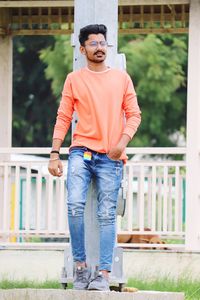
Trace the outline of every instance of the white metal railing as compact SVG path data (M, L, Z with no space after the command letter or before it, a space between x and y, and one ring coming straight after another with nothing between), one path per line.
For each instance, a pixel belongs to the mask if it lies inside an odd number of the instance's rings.
M145 231L145 228L150 228L152 232L159 233L169 235L180 235L184 234L184 217L185 197L184 193L185 187L185 163L177 161L163 162L153 162L130 162L124 167L127 180L127 207L125 216L118 221L119 228L131 232L135 227L140 233Z
M66 223L65 186L65 177L55 178L47 173L47 161L42 161L40 162L10 162L0 163L1 171L1 180L3 183L3 206L0 212L0 235L28 236L33 235L40 235L42 234L48 236L55 235L59 236L68 234L68 228Z
M122 234L158 234L164 237L176 239L184 237L185 217L185 162L166 159L155 159L150 158L149 154L185 154L185 148L127 148L127 154L149 155L145 158L139 161L135 158L127 163L124 168L124 186L126 189L126 211L124 217L118 216L118 232ZM26 242L28 238L33 237L68 237L69 233L67 221L66 194L65 184L66 176L59 178L55 178L49 174L47 168L48 160L46 159L29 161L29 157L24 161L13 161L9 160L0 162L0 239L6 242L18 242L22 241ZM50 148L0 148L0 153L9 154L13 153L40 154L50 153ZM64 148L60 153L68 153L68 148ZM67 161L64 164L66 173ZM146 229L151 229L151 231L146 231Z

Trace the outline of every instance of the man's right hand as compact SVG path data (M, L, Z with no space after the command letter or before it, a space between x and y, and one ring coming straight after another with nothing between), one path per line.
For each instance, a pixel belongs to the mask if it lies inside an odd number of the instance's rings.
M52 160L52 162L50 159L48 166L49 173L54 176L61 177L63 174L63 165L60 159L56 160Z

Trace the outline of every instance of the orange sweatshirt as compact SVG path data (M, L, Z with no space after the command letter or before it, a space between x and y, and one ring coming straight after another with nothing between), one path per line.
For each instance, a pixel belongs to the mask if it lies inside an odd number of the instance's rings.
M73 140L71 146L84 146L95 151L103 153L108 153L110 149L118 143L123 133L129 135L131 139L136 131L141 121L140 110L138 105L135 91L131 80L128 74L124 71L109 68L102 72L95 72L90 70L86 67L68 74L64 86L61 100L57 115L56 125L55 123L53 138L64 140L66 134L70 126L72 119L73 112L76 111L78 118L78 122L73 134ZM121 159L126 160L127 156L123 152Z

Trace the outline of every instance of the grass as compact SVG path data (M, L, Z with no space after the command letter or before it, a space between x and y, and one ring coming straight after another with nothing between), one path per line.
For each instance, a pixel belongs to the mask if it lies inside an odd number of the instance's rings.
M128 280L126 286L139 288L137 289L142 290L153 290L157 291L180 292L185 292L185 300L200 300L200 281L188 279L187 278L178 280L176 281L168 279L169 278L164 279L148 280L135 279L133 278ZM58 281L54 280L51 281L49 280L42 282L33 281L27 280L14 281L5 279L0 282L0 289L26 288L50 289L57 289L62 288L60 283ZM72 288L72 284L68 284L68 288Z
M47 289L59 289L63 287L61 285L58 281L54 280L47 280L43 282L27 280L12 280L4 279L0 281L0 289L5 289L24 288L28 288ZM68 288L72 288L72 284L70 284L69 283Z
M163 278L159 280L158 279L149 281L151 280L144 281L146 280L133 279L129 279L127 285L127 286L139 288L137 289L142 290L151 290L158 291L177 292L183 292L185 295L185 300L200 300L200 281L195 280L195 281L186 278L175 281L176 280L171 280L168 278L163 279Z

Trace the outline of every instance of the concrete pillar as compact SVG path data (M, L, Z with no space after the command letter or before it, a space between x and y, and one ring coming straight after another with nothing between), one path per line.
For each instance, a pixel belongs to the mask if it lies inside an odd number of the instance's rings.
M72 35L72 44L74 47L74 52L73 69L75 70L86 65L85 57L81 55L79 49L80 45L78 40L78 36L81 28L87 25L92 24L102 24L106 25L108 29L107 38L108 44L107 65L112 66L117 66L120 59L117 54L117 45L118 23L118 1L116 0L106 1L108 0L89 0L85 1L79 0L75 0L75 18L74 22L75 26L74 31L74 35ZM86 250L89 266L90 264L94 272L95 271L95 267L98 261L99 253L98 249L99 239L99 233L97 220L96 215L96 202L95 200L96 196L95 187L92 182L88 196L86 208L85 213L85 222ZM72 124L72 128L74 128L75 124L76 123Z
M194 0L190 2L189 36L189 44L188 67L188 84L187 107L187 145L186 168L187 172L186 177L186 250L200 251L200 216L199 218L200 210L200 29L200 0Z
M80 54L78 37L80 29L85 26L91 24L102 24L106 25L108 29L107 38L108 43L109 47L108 48L107 63L111 66L116 65L117 46L118 24L118 0L113 0L109 1L103 0L91 0L85 1L79 0L75 0L75 11L74 22L75 26L74 31L74 38L73 43L75 47L74 52L74 57L73 68L74 70L81 67L85 65L85 60L84 56Z
M4 36L0 36L0 147L11 147L12 141L12 81L12 38L9 36L2 35ZM4 169L0 166L0 227L2 230L3 224L3 219L2 215L3 211L4 193ZM5 34L6 25L8 14L6 10L0 9L0 33ZM9 154L0 154L0 162L9 160L10 156Z
M0 147L11 147L12 141L12 82L12 42L12 36L6 35L10 18L10 11L4 8L0 8L0 67ZM4 155L0 155L0 161L9 157Z
M0 36L0 125L0 147L11 147L12 141L12 37L7 37ZM2 158L0 155L0 161Z

